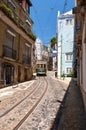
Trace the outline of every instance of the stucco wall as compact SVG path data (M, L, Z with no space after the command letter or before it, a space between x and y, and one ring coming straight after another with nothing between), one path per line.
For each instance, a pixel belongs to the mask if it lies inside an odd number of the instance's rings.
M73 53L74 41L74 16L72 15L66 15L64 16L65 15L58 17L57 21L58 19L58 75L64 74L63 73L63 71L66 75L66 69L67 67L71 67L72 69L73 62L73 58L72 60L68 62L67 60L66 62L66 53L70 53L70 51L73 55L74 51ZM72 23L67 24L67 22L66 24L67 20L72 20Z
M6 26L2 20L0 20L0 56L2 56L3 50L2 51L4 40L5 42L5 38L4 33L6 29ZM2 30L2 31L1 32L1 30Z

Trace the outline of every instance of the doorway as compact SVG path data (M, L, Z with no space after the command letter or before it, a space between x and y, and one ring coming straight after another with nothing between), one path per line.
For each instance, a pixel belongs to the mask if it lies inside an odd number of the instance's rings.
M14 66L11 64L7 63L3 63L2 66L2 76L5 84L11 84L13 82L14 78Z

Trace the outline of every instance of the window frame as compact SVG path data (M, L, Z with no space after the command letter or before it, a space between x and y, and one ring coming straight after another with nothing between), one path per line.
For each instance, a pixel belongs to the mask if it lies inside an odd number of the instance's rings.
M69 53L65 53L65 61L68 62L72 61L73 57L73 53L71 52L67 52Z
M72 74L73 70L73 68L69 66L67 66L66 69L66 74ZM70 70L67 70L68 69Z

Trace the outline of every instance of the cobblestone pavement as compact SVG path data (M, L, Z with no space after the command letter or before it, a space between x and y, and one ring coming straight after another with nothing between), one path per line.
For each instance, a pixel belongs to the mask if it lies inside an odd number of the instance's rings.
M77 86L76 82L75 81L71 81L69 85L69 87L66 94L65 95L64 99L57 114L57 116L51 129L52 130L86 130L86 112L85 112L83 103L82 96L80 90Z
M26 121L23 125L19 130L86 130L86 118L85 113L86 115L84 108L81 94L79 89L77 86L76 81L71 81L70 84L68 79L62 80L58 80L58 79L54 77L53 72L50 77L52 77L53 78L48 78L48 81L49 87L45 96L34 112L32 114L28 120L26 120ZM10 87L9 87L5 89L0 90L0 94L2 94L5 92L6 95L8 91L12 91L12 89L16 87L14 86L12 86L10 90ZM24 85L20 85L20 88L26 89L27 86L24 82ZM32 81L31 84L33 84ZM2 99L4 99L3 97ZM1 128L0 130L2 130Z

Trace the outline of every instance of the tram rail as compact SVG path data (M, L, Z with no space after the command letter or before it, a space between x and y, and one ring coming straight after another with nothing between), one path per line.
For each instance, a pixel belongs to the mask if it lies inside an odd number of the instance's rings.
M16 127L11 130L15 130L19 130L18 129L24 122L30 115L34 110L41 100L45 94L48 86L47 80L44 78L45 79L47 84L46 85L45 89L39 99L29 112L23 117L25 118L21 118L23 119L15 126ZM39 76L39 78L40 78L40 77Z
M30 95L31 96L32 95L32 99L33 97L35 102L30 109L23 117L20 121L14 124L16 124L16 125L12 127L15 127L11 129L13 130L17 130L29 116L34 110L41 100L46 92L48 85L47 81L45 77L39 77L39 81L34 90L24 98L15 105L8 110L3 113L0 117L2 119L3 117L4 119L6 115L7 117L7 113L8 114L16 108L26 100L27 100L27 98L31 99ZM39 98L37 97L38 98L36 102L35 100L36 97L33 96L34 94L36 96L35 92L38 93L39 92L39 88L43 89L41 90L42 92ZM44 79L45 83L44 81L45 85L42 84L41 86L42 81L43 82ZM16 120L14 121L16 122ZM42 87L44 88L41 88Z
M21 103L32 94L35 90L36 88L37 90L38 83L35 88L26 96L21 100L18 102L13 106L9 109L0 115L0 119L1 118L7 114L11 111Z

